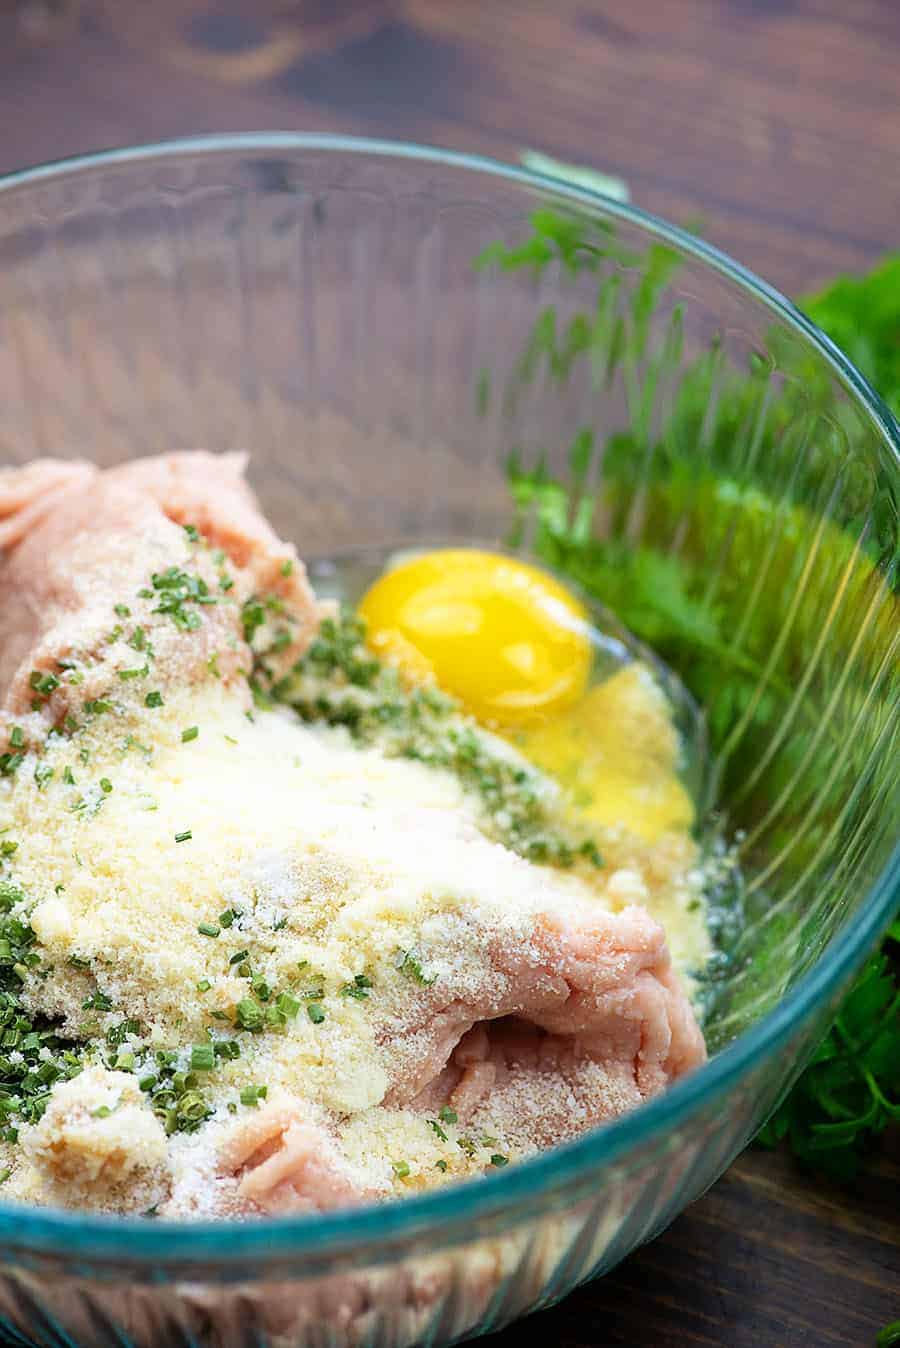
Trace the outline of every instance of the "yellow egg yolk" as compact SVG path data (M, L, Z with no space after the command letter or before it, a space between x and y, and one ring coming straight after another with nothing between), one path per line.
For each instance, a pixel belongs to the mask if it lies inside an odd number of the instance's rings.
M691 798L678 776L679 743L666 698L646 668L633 663L591 689L575 706L566 709L558 718L518 732L513 740L524 756L560 782L574 811L583 819L609 828L620 826L651 842L668 830L689 830L695 816Z
M588 614L566 588L537 567L490 552L472 549L443 549L405 560L378 579L364 597L359 611L367 626L371 646L379 655L394 662L406 676L417 681L429 674L483 724L502 727L519 726L556 716L584 695L593 659Z

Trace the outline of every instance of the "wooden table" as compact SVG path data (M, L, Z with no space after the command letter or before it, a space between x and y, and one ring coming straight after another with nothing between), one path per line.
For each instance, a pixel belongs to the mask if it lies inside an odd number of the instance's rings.
M682 223L702 219L705 235L793 294L818 285L839 271L863 268L885 248L900 247L900 5L891 0L447 0L44 0L0 0L0 171L92 149L206 130L321 129L419 140L510 159L529 146L626 177L636 202ZM873 1344L878 1327L900 1316L900 1158L883 1151L849 1194L803 1178L786 1159L751 1151L659 1240L558 1308L496 1337L497 1348L519 1344L523 1335L578 1347L720 1345L724 1348L855 1348Z

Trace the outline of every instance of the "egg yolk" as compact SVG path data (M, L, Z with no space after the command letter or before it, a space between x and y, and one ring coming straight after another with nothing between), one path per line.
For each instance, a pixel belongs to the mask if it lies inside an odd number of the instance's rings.
M520 726L556 716L584 695L593 659L587 612L564 586L536 567L491 552L472 549L444 549L417 556L387 571L368 591L359 607L373 651L395 663L406 676L417 681L431 675L443 689L457 697L471 714L484 724L500 727Z
M678 776L679 743L666 698L646 668L633 663L588 691L578 703L550 722L520 731L513 740L525 757L559 781L574 812L584 820L604 827L623 827L650 842L668 830L688 830L693 822L693 801Z

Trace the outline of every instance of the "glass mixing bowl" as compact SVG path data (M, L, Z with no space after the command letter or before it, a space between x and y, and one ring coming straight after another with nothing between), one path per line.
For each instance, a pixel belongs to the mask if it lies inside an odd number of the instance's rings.
M573 573L672 665L706 707L711 748L701 819L739 838L745 885L722 909L718 956L706 990L711 1063L632 1115L501 1174L392 1205L236 1225L119 1220L77 1213L0 1206L0 1333L18 1345L310 1345L443 1343L498 1327L603 1272L658 1232L718 1177L776 1106L824 1029L841 992L898 905L897 503L900 486L897 425L859 374L787 300L703 242L634 210L516 169L416 147L315 136L254 135L207 139L102 155L9 176L0 186L0 441L8 463L48 454L94 457L104 464L175 447L248 448L251 477L275 526L313 560L347 549L451 538L507 543Z

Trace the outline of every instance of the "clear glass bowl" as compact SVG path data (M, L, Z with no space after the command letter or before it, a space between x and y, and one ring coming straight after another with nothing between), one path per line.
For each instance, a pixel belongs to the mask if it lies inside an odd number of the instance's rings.
M632 1115L503 1174L394 1205L249 1224L167 1224L0 1206L0 1336L40 1345L310 1345L443 1343L492 1329L561 1297L656 1234L719 1176L781 1099L823 1030L842 990L898 904L897 504L900 485L897 426L864 380L805 318L769 287L694 237L590 193L484 161L406 146L313 136L269 135L205 139L99 156L7 177L0 192L0 386L3 456L14 463L42 454L87 455L106 463L174 447L249 448L252 478L275 525L309 557L430 538L511 541L579 574L670 662L707 706L713 755L705 817L740 833L745 880L742 930L722 922L719 965L707 991L711 1063Z

